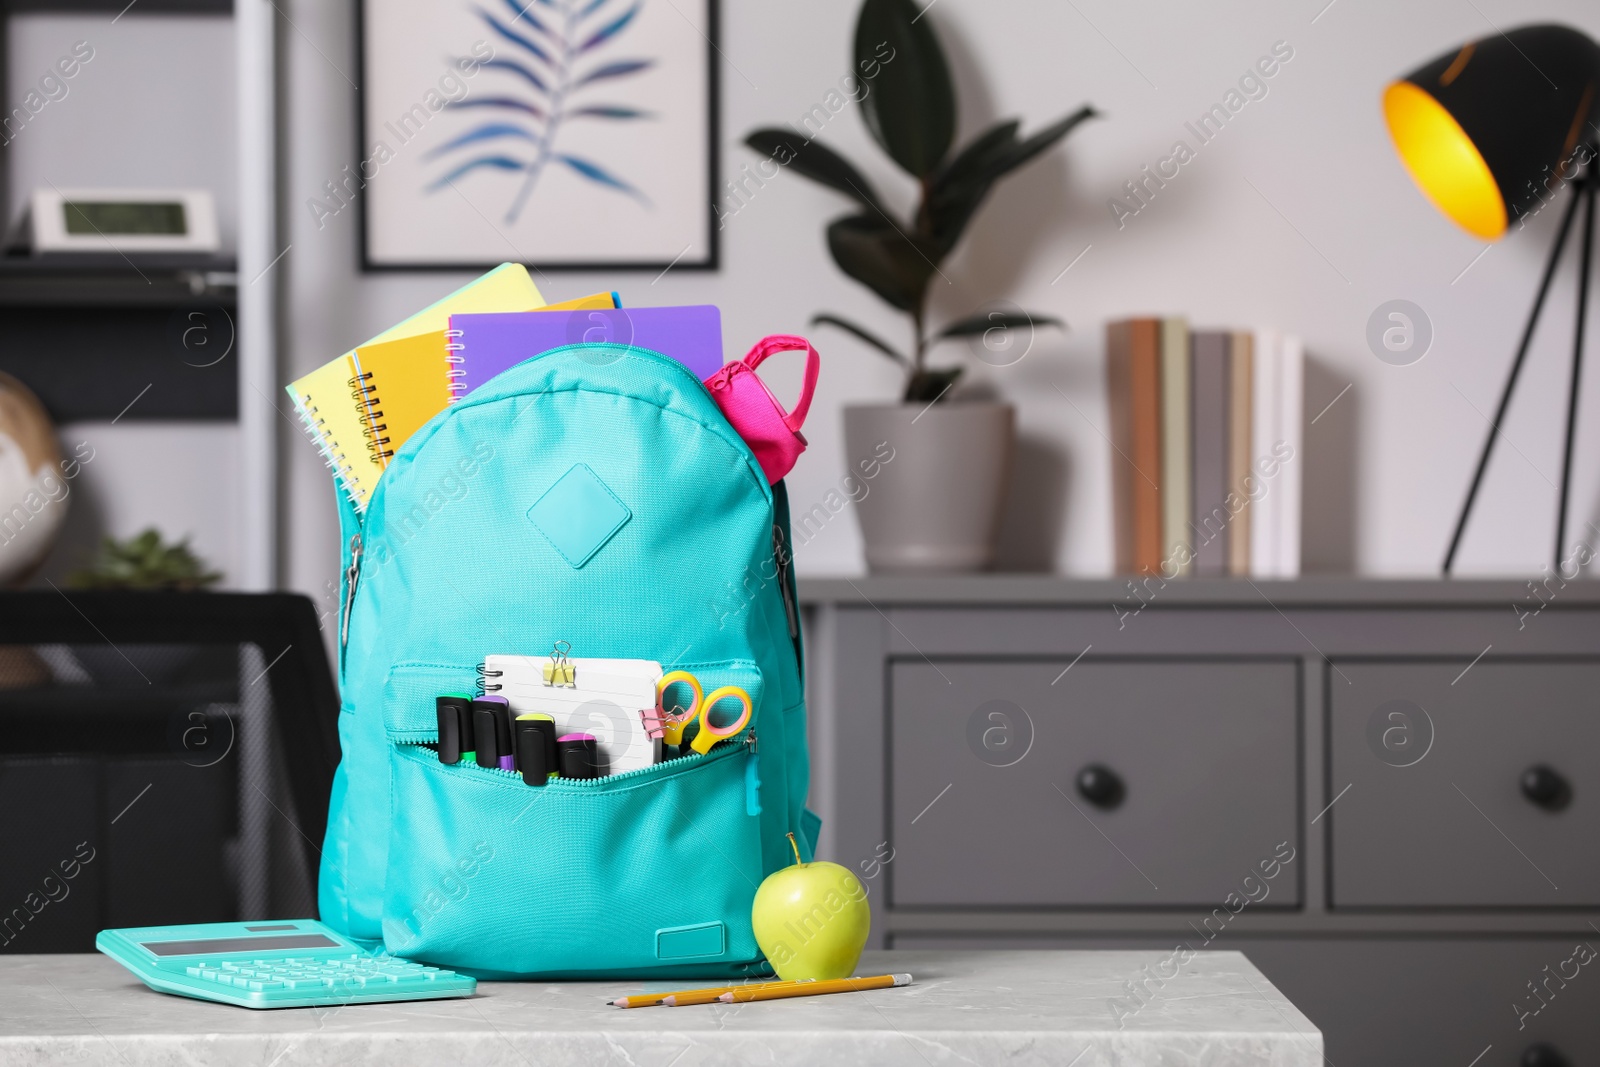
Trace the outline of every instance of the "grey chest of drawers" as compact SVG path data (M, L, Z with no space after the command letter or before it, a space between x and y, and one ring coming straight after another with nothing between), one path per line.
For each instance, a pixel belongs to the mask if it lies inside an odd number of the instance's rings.
M1180 947L1243 950L1326 1034L1328 1059L1337 1064L1600 1064L1600 587L1600 583L1491 581L1074 581L1044 576L803 579L813 766L811 805L824 819L819 855L853 868L869 888L875 948L1146 947L1161 961ZM1161 989L1155 970L1107 996L1107 1027Z

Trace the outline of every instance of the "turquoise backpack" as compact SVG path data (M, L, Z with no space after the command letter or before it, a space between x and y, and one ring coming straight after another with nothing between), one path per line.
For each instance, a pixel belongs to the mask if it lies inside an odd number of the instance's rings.
M340 498L345 574L340 630L341 748L319 878L321 920L355 939L381 943L392 953L487 977L715 977L767 973L751 924L751 900L764 877L791 862L789 831L809 860L821 822L804 807L808 778L799 624L788 552L788 510L784 487L769 486L754 456L692 373L667 356L624 346L588 343L556 349L519 364L436 416L395 454L362 516ZM532 788L511 772L437 759L436 695L474 690L487 654L547 656L556 641L570 642L573 656L639 658L692 671L706 687L736 684L752 695L754 714L743 734L710 750L622 774Z

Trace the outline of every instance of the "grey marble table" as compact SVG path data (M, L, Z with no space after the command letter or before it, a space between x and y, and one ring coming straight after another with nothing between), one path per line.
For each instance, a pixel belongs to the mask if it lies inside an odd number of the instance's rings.
M1163 972L1168 953L1108 951L971 952L868 952L857 973L911 972L916 981L911 987L773 1002L677 1008L616 1009L606 1003L612 997L670 986L632 983L481 983L472 999L254 1011L156 993L102 956L0 956L0 1064L253 1065L260 1067L448 1064L466 1067L621 1064L631 1067L690 1067L727 1064L882 1065L1004 1064L1091 1067L1114 1065L1259 1065L1314 1067L1322 1062L1322 1038L1314 1026L1239 952L1205 952Z

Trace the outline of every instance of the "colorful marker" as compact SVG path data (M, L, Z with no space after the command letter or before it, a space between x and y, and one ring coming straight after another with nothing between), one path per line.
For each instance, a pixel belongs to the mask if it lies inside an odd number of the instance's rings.
M438 755L441 763L457 764L465 754L470 756L473 742L471 711L471 698L464 694L447 694L436 697L436 708L438 727Z
M558 771L556 731L553 717L541 714L523 714L514 720L517 764L526 784L533 786L542 786Z
M582 733L573 733L559 737L557 744L560 775L565 778L578 779L592 779L600 776L597 740L593 735Z
M472 701L472 709L477 762L480 766L511 770L516 768L510 728L507 712L508 702L506 698L492 695L477 698Z

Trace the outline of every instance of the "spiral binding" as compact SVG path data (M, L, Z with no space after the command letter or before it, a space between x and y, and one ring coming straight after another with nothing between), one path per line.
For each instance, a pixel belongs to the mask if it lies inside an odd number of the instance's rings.
M296 407L306 433L358 512L365 510L365 503L360 494L353 470L344 454L336 449L326 428L326 421L319 416L317 406L304 400L297 400Z
M505 672L487 670L485 662L481 662L476 665L475 669L477 676L477 695L482 696L490 692L497 692L503 688L501 684L490 684L486 682L486 678L497 678L502 676Z
M444 333L446 338L446 363L452 365L446 370L448 396L446 404L453 404L465 394L467 387L464 380L466 373L461 365L465 363L465 357L458 354L465 350L465 345L456 340L463 336L463 331L447 329Z
M356 401L366 413L362 433L367 440L365 446L376 460L387 460L395 454L394 449L384 447L391 443L391 439L380 435L387 431L387 425L382 422L383 414L372 372L364 372L348 380L352 399Z
M381 437L377 434L386 430L386 425L380 424L374 429L363 429L363 436L367 438L365 446L374 457L385 461L393 457L395 453L394 449L384 447L391 443L391 439L387 437Z

